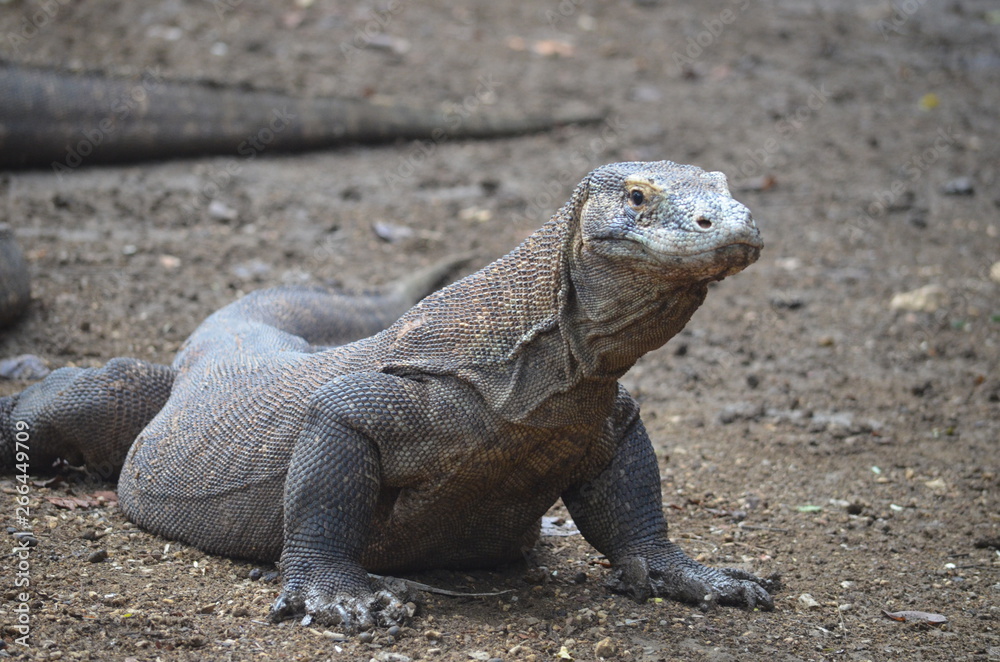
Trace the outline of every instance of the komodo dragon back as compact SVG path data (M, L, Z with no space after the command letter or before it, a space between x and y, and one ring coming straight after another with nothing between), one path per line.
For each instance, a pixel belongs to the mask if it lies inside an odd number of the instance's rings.
M53 167L58 170L99 163L117 163L219 154L250 159L262 153L315 150L353 143L379 143L402 139L493 138L547 130L557 125L600 121L603 113L563 111L551 115L513 116L456 107L420 108L398 103L380 103L374 100L343 98L297 98L276 93L200 83L171 81L151 70L132 80L89 73L78 73L0 63L0 169Z

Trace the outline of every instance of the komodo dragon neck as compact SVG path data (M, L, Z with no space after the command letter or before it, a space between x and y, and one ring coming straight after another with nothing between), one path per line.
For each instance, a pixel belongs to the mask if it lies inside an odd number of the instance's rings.
M503 258L422 301L379 337L378 343L385 349L385 371L401 374L425 373L453 375L472 383L496 411L509 420L540 425L563 425L573 423L577 417L593 417L593 404L612 406L619 378L645 353L660 346L681 330L704 299L708 280L675 282L653 273L623 272L623 267L583 252L579 215L586 196L582 186L552 220ZM584 401L590 409L580 411Z

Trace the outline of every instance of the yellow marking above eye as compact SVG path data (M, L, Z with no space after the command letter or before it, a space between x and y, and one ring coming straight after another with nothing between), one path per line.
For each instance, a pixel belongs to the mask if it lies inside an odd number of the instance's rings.
M660 194L661 189L648 179L642 178L631 178L625 182L625 196L627 204L635 210L639 210L649 205L654 198Z

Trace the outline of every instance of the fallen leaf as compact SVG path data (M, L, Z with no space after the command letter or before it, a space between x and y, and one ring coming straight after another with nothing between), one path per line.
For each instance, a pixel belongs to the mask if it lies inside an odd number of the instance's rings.
M916 312L934 312L947 303L947 291L938 284L930 284L914 290L895 294L889 304L892 310L904 310Z
M904 622L916 621L932 625L939 625L947 622L947 618L940 614L918 611L912 611L908 610L904 611L890 612L883 609L883 614L888 618L895 621Z
M924 485L934 491L938 492L942 492L947 491L948 487L947 483L941 478L938 478L925 482Z
M923 110L927 111L935 108L939 105L940 101L937 95L933 93L927 93L920 98L919 107Z
M506 41L508 48L517 51L522 51L526 50L527 46L527 42L523 37L517 36L509 36Z
M84 508L89 507L89 501L76 497L45 497L46 500L59 507L74 510L78 507Z
M181 264L181 260L177 257L172 255L161 255L158 259L161 266L167 269L174 269L178 268Z
M575 48L572 45L566 42L554 40L539 40L532 45L532 51L541 56L552 56L573 57Z
M58 507L74 510L77 508L87 509L88 508L108 506L116 506L118 502L118 498L116 493L112 491L98 491L91 494L78 497L74 496L56 497L43 497L48 501Z
M749 178L738 183L737 189L743 191L763 192L773 189L777 184L777 178L773 175L761 175L761 176Z
M103 499L107 505L112 505L117 504L118 500L118 496L116 492L108 490L94 491L91 496L97 500Z

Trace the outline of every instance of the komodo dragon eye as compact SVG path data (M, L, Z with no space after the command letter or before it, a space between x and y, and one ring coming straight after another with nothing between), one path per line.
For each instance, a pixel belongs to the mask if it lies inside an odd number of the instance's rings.
M645 197L643 192L638 189L633 189L629 195L629 201L633 207L638 207L642 206L645 201Z

